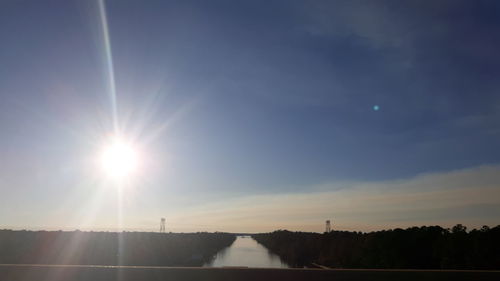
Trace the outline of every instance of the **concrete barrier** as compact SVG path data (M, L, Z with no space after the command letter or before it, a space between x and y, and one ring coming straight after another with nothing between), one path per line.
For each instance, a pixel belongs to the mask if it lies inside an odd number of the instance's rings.
M122 267L110 266L27 265L26 265L0 265L0 281L113 281L145 281L174 280L178 281L199 280L215 280L219 281L254 280L262 281L269 280L284 280L291 281L298 280L359 281L395 281L448 280L452 281L469 280L479 281L486 280L500 280L500 271L479 271L413 270L379 270L319 269L284 269L250 268L200 268L164 267L140 267L126 266Z

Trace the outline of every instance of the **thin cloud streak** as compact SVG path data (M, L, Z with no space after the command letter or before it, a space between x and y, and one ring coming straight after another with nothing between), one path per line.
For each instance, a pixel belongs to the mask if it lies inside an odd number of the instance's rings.
M283 229L313 231L322 231L324 219L333 219L335 229L368 231L389 228L439 224L445 226L449 226L460 223L473 227L479 227L485 224L493 225L497 222L494 214L484 216L486 212L500 211L500 166L483 166L481 167L444 173L425 174L410 179L380 182L364 182L352 185L347 189L341 189L335 184L331 184L333 191L325 191L313 193L296 193L250 196L209 204L188 210L180 211L169 220L174 227L179 222L190 221L193 225L200 224L213 225L218 227L208 227L207 230L239 231L257 232Z

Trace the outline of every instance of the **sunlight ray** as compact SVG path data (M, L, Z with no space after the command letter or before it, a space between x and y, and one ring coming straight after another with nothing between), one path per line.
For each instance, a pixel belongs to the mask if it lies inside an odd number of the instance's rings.
M107 87L110 99L113 123L113 127L116 134L119 130L117 107L116 88L113 61L109 31L106 8L105 5L104 0L99 0L99 13L101 24L105 54L106 64Z
M105 51L106 65L107 73L106 71L108 85L107 86L110 99L112 116L113 126L114 131L117 136L120 132L118 117L116 89L113 60L112 55L107 14L104 0L99 0L99 14L101 21L104 47ZM123 198L120 186L117 190L118 209L117 220L117 227L121 233L123 227ZM118 240L118 265L122 265L121 252L123 248L121 237L121 235ZM118 182L117 184L121 185L124 183Z

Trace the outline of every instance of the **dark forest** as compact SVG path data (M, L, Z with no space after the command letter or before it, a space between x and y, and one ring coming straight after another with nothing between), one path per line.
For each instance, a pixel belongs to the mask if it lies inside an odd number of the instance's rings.
M277 254L285 261L295 267L309 266L314 263L334 268L356 268L433 269L500 269L500 225L493 228L485 226L478 230L467 231L466 227L459 224L450 229L446 229L439 226L425 226L372 232L368 233L341 231L332 231L324 234L300 232L293 232L282 230L269 233L252 235L253 238L273 252Z
M148 266L200 266L209 260L220 250L230 245L236 239L235 235L224 233L180 233L114 232L86 232L76 231L72 232L58 231L24 231L0 230L0 264L51 264L96 265L125 265Z

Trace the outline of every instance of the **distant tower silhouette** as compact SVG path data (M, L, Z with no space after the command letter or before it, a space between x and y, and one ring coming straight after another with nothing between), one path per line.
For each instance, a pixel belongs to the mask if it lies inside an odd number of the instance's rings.
M326 227L325 232L329 233L331 230L331 225L330 220L326 220Z
M166 222L165 218L161 218L160 229L160 233L165 233L165 220Z

